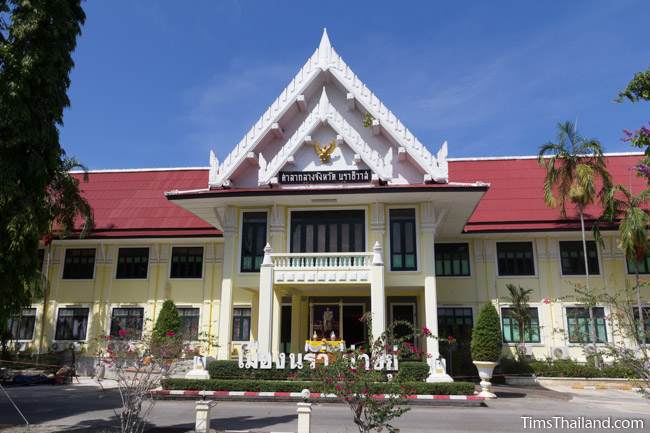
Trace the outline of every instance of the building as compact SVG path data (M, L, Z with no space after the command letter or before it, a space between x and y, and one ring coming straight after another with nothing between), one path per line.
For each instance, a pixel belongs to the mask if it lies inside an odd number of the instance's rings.
M545 206L542 193L543 171L533 157L484 158L448 160L446 142L434 156L369 90L334 51L325 32L319 46L281 94L221 163L211 152L209 168L93 171L81 186L95 212L96 228L88 238L55 239L43 248L43 267L51 286L46 295L10 324L20 348L43 353L73 341L88 344L95 336L111 333L117 336L120 328L147 330L165 299L173 299L180 309L185 333L191 341L202 332L218 339L219 347L211 354L222 360L236 355L243 344L255 340L262 351L299 352L313 335L342 338L348 344L363 342L368 337L358 317L370 310L374 335L396 320L407 320L444 338L454 336L461 348L452 356L456 367L470 362L467 344L478 308L487 301L496 303L501 313L505 343L512 344L519 340L505 300L507 283L532 289L532 324L525 341L535 357L585 356L579 343L587 324L587 311L570 300L574 284L585 283L585 271L577 216L561 219L558 210ZM616 232L608 231L603 249L589 240L589 270L594 287L607 290L633 285L633 277L616 242ZM616 181L640 190L644 182L629 173L641 157L637 154L608 155L607 164ZM607 307L596 308L599 342L616 338L606 324ZM416 342L436 359L446 347L429 340ZM450 380L444 372L432 369L431 380ZM650 261L645 262L641 273L650 274ZM587 210L592 218L598 209Z

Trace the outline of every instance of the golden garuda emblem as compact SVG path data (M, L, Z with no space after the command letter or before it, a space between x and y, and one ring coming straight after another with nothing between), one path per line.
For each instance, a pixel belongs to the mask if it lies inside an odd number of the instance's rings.
M336 147L336 140L332 140L328 145L322 146L317 142L313 143L313 148L320 159L322 163L326 163L330 162L332 154Z

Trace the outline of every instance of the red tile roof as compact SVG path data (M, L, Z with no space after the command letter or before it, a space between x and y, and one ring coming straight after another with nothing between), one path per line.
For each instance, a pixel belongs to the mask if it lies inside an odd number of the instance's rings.
M568 219L561 219L559 210L547 207L543 198L543 181L545 172L534 158L524 159L497 159L449 161L449 180L464 182L473 181L484 181L490 183L490 187L471 216L465 228L465 232L571 230L579 228L579 221L573 209L567 207ZM615 182L632 188L633 192L638 192L647 187L644 179L635 175L634 166L640 161L641 155L607 156L607 166ZM587 219L597 218L599 211L597 206L589 206L586 211Z
M209 224L166 199L164 192L176 189L187 190L205 188L208 183L208 169L191 169L169 170L89 172L88 182L80 181L80 189L92 206L95 220L95 229L90 237L171 237L220 236L221 232ZM79 179L83 175L75 174Z
M162 169L157 170L90 172L88 182L81 182L81 190L93 207L96 226L91 237L118 237L219 236L221 232L166 198L164 192L175 190L185 191L206 189L208 182L208 169ZM472 183L479 181L489 183L490 187L481 200L465 227L465 232L573 230L580 226L573 211L569 211L569 220L561 220L558 209L548 208L543 201L542 188L544 170L538 166L536 159L516 158L508 159L458 160L449 162L449 181ZM639 155L608 156L607 165L616 182L632 187L635 193L646 187L644 180L634 175L633 168L640 159ZM586 211L592 216L596 216L599 210L592 206Z

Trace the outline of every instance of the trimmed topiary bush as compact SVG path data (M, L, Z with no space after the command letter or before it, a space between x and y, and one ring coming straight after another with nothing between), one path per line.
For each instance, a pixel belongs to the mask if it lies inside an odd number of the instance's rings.
M429 365L425 362L400 362L398 376L401 381L408 382L418 382L425 381L429 375L430 369Z
M494 362L498 362L500 358L503 346L499 316L496 309L492 303L486 303L479 312L478 318L472 332L471 347L472 359L475 361Z
M201 380L173 378L162 380L162 389L173 390L232 391L267 392L299 392L304 389L308 389L313 392L321 392L323 387L322 383L310 381L232 380ZM415 394L444 395L473 395L475 388L474 383L463 382L441 383L413 382L407 382L401 385L406 387L408 393ZM372 385L371 393L378 394L383 394L390 390L390 384L380 382Z
M162 339L169 336L178 336L181 324L180 317L173 301L167 299L163 304L155 324L152 335L153 339Z

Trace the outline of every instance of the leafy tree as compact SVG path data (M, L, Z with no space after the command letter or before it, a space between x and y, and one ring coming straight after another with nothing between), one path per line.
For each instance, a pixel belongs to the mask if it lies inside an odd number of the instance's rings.
M633 78L628 84L624 90L620 92L616 101L621 102L628 100L632 102L637 102L641 100L650 101L650 67L645 71L636 73Z
M73 64L71 54L75 47L85 16L79 0L0 0L0 252L0 324L5 327L8 318L30 303L32 296L41 289L37 249L41 238L55 229L68 233L73 227L76 219L81 216L86 231L92 228L92 212L87 202L79 195L79 181L68 172L79 165L74 159L67 157L59 142L59 128L63 123L63 111L69 104L67 93L70 82L69 74Z
M607 196L607 206L605 210L605 219L613 223L617 218L621 217L619 225L619 247L625 254L628 261L635 264L635 283L636 301L639 314L639 337L641 344L645 344L646 338L645 334L643 310L640 293L641 289L641 284L639 272L639 267L650 251L650 244L647 231L650 226L650 216L646 210L647 205L650 201L650 188L634 195L622 185L616 185Z
M507 284L506 287L510 295L506 299L510 304L511 315L513 319L517 321L519 336L519 343L517 349L518 360L523 361L525 358L525 338L527 329L530 330L531 318L529 302L532 289L526 289L520 286L516 286L512 284Z
M612 181L606 165L601 144L596 139L586 139L577 133L575 125L571 122L558 123L558 135L556 143L550 142L545 144L540 147L538 158L539 163L546 171L544 183L544 198L547 205L551 207L560 206L560 213L563 218L567 217L566 208L568 203L574 205L580 219L587 292L591 290L589 278L587 247L585 232L584 214L587 206L594 203L599 197L604 206L606 192L612 188ZM593 308L589 308L591 341L596 341L596 332ZM598 183L601 183L598 191Z
M496 362L500 359L503 346L499 316L497 311L492 303L486 303L480 311L472 332L471 346L472 358L475 361Z
M165 300L159 313L153 332L153 339L161 339L167 337L171 337L178 336L181 324L180 317L177 308L172 300Z

